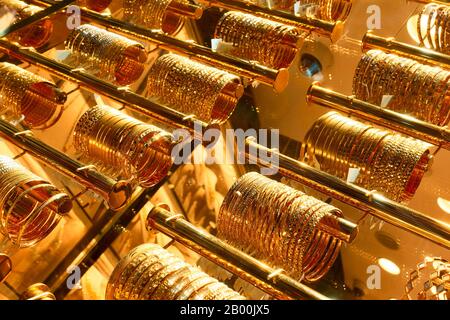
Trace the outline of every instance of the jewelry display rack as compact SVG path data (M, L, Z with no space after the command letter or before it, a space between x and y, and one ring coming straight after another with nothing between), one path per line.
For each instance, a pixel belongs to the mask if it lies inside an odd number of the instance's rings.
M44 281L58 299L64 298L69 290L64 284L68 276L66 270L71 264L80 266L82 275L90 268L166 181L168 177L153 187L146 189L137 188L133 194L129 181L116 181L97 171L95 166L83 164L37 139L28 131L21 130L4 120L0 120L0 137L84 187L100 195L107 202L109 209L83 237L76 246ZM339 179L297 160L247 139L245 154L247 158L262 167L272 167L262 158L253 156L262 152L247 152L251 149L277 155L279 159L278 169L281 175L301 183L364 212L433 242L445 248L450 248L450 225L384 197L375 191L365 189ZM148 214L147 223L148 227L159 231L276 298L307 299L324 300L330 298L286 275L282 269L275 269L236 249L183 219L183 215L172 213L162 206L154 206ZM186 115L133 92L127 87L119 87L91 75L82 69L74 69L67 65L49 58L33 49L20 46L5 40L6 36L43 18L59 12L76 1L72 0L54 1L48 0L37 0L33 2L47 8L38 13L15 24L0 34L0 51L13 58L42 69L59 78L69 81L86 90L112 99L130 110L174 127L193 129L197 121L194 115ZM286 69L276 70L251 62L216 52L209 48L124 22L82 7L82 18L137 40L148 41L159 48L184 55L190 58L272 87L279 92L287 86L288 74ZM308 102L336 109L361 118L450 150L450 131L445 127L438 127L321 87L314 83L308 90ZM201 0L208 6L245 12L288 24L336 40L342 35L342 22L329 22L311 18L297 17L281 11L276 11L235 0ZM363 50L375 48L450 66L450 59L448 55L401 43L389 38L382 38L368 32L362 41ZM357 236L358 224L340 217L338 225L328 226L336 237L350 244ZM198 6L192 6L174 8L179 14L192 18L199 18ZM212 126L202 122L202 130L206 130ZM173 166L169 176L175 173L179 166Z

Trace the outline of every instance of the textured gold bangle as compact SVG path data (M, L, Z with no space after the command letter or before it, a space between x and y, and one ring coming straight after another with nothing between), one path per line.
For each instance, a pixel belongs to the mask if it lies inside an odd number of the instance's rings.
M439 67L432 67L408 58L401 57L394 54L388 54L378 50L369 50L361 59L356 70L353 81L353 94L357 98L380 106L384 94L394 96L385 107L391 110L411 115L421 120L441 126L446 125L449 119L449 92L448 88L450 72Z
M238 248L272 265L283 269L290 275L298 279L304 277L309 281L314 281L318 279L317 275L322 276L333 264L335 260L329 259L327 265L318 272L315 264L321 259L311 259L312 252L308 252L308 247L328 247L327 243L318 244L321 240L316 236L316 231L323 219L334 219L342 214L339 210L321 201L285 185L253 172L245 174L236 181L225 197L219 212L217 219L218 236ZM304 267L305 260L309 263L310 267L314 274L308 272ZM334 237L328 237L326 241L334 241ZM339 251L339 247L335 245L335 250ZM332 257L337 257L333 250ZM320 251L324 255L324 250Z
M169 8L174 3L189 4L189 1L185 0L123 0L124 17L124 20L131 23L143 26L149 29L157 29L161 30L165 33L172 35L177 33L183 26L185 21L184 17L172 13Z
M302 0L301 3L302 6L311 6L315 9L315 13L314 17L320 19L330 21L345 21L349 14L351 10L352 4L352 0Z
M152 67L149 73L147 83L147 96L156 97L163 103L181 112L189 115L193 113L198 119L208 123L222 123L227 120L233 111L236 105L238 100L243 94L243 88L238 77L218 69L210 67L183 57L173 54L167 54L158 58Z
M106 298L116 300L159 300L163 299L176 300L199 299L231 298L246 299L222 283L202 272L198 269L186 263L179 258L155 244L145 244L135 248L122 259L114 270L108 282L106 292ZM219 294L223 291L223 295Z
M244 59L256 61L269 67L278 69L289 67L295 57L298 50L298 43L300 39L306 37L306 34L300 34L300 31L296 28L251 15L233 11L224 14L217 24L214 37L220 39L233 45L232 54Z
M173 136L156 126L143 123L112 108L105 106L96 106L86 111L78 121L74 131L74 147L87 161L95 163L100 170L115 177L123 177L127 179L136 178L138 183L144 187L153 186L164 178L172 165L171 148L173 144Z
M306 135L307 156L304 160L311 164L317 161L321 169L342 179L346 179L350 168L360 168L356 183L369 190L377 190L383 193L389 198L402 202L406 202L412 198L419 185L421 180L429 165L430 145L421 141L371 127L360 122L350 119L335 112L329 112L316 121ZM320 138L320 132L333 132L332 136L329 133L327 139ZM328 154L326 159L322 154Z
M420 45L448 54L450 52L450 48L447 39L450 28L449 22L450 18L450 9L448 6L431 3L424 6L421 12L419 13L417 21L417 31ZM426 25L426 30L422 27Z
M437 257L426 257L424 261L417 265L416 270L410 272L408 280L405 287L405 295L402 299L413 300L450 300L450 264L447 260ZM418 286L419 280L422 285Z
M72 206L70 198L67 194L61 192L49 182L38 177L11 159L5 156L0 156L0 205L1 209L0 220L0 231L6 236L15 244L21 247L26 247L34 245L48 235L57 225L62 215L71 210Z
M4 62L0 64L0 113L8 120L19 120L23 115L23 121L26 126L36 129L45 129L55 124L62 114L63 109L63 105L66 100L66 94L58 89L56 85L45 79L19 67L9 63Z
M120 85L128 85L138 80L144 69L144 64L147 59L147 54L143 45L135 41L126 38L122 36L88 24L84 24L76 28L71 32L66 40L65 46L71 53L71 57L77 67L81 67L91 71L94 75L106 80L115 82Z

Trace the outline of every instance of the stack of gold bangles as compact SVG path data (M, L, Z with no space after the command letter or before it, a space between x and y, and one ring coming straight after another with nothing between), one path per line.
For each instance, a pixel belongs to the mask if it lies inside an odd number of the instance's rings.
M47 43L53 31L53 23L49 18L45 18L29 26L23 28L18 31L12 33L8 38L19 43L20 45L30 47L39 48ZM14 22L17 22L30 16L42 10L41 8L18 0L0 0L0 9L2 9L4 15L9 12L14 16Z
M70 51L72 57L76 60L77 66L93 70L94 75L109 81L113 81L121 85L127 85L136 81L141 75L144 69L144 64L147 59L147 54L143 45L135 41L126 38L122 36L91 25L85 24L76 28L71 32L66 41L66 49Z
M172 164L171 152L172 136L160 128L139 121L107 106L96 106L86 111L78 121L74 131L74 147L84 157L106 173L116 177L123 177L129 179L134 179L143 187L150 187L156 184L166 176Z
M439 257L426 257L422 263L418 264L416 270L410 272L408 281L405 287L405 295L403 298L407 300L450 300L450 262ZM417 286L420 281L421 285Z
M419 185L424 174L429 167L430 155L430 145L424 142L387 131L381 130L351 119L334 112L329 112L318 119L307 133L305 138L306 154L302 156L303 160L313 165L318 162L321 170L343 179L348 179L349 169L354 168L359 170L355 183L367 189L380 191L390 198L396 201L405 202L412 198Z
M114 270L108 282L106 293L106 299L111 300L243 300L244 298L236 292L220 282L201 271L197 268L188 264L158 245L154 244L145 244L137 247L130 252L119 263Z
M168 34L175 34L181 29L184 24L185 19L182 17L173 13L169 9L173 3L183 3L188 4L189 0L124 0L123 3L125 21L151 29L158 29Z
M378 50L371 50L364 54L357 67L353 81L353 94L360 99L380 106L384 95L392 96L385 107L394 111L411 115L421 120L438 125L446 125L450 118L450 72L440 67L425 65L411 59L401 57L394 54L388 54Z
M198 119L208 123L216 122L221 123L227 120L233 111L236 105L238 100L243 94L243 88L238 77L218 69L204 65L174 54L167 54L158 58L149 72L147 90L147 95L158 97L162 102L185 114L194 114Z
M329 269L333 264L339 252L341 244L340 240L320 230L319 225L326 219L333 219L342 216L342 212L338 209L319 200L278 182L272 180L258 173L247 173L236 181L225 197L217 219L218 237L224 239L234 246L272 264L277 267L283 268L289 275L298 279L304 278L308 281L314 281L320 279Z
M68 195L59 191L55 186L30 172L13 160L5 156L0 156L0 231L6 236L15 244L21 247L27 247L33 245L48 235L57 225L62 215L70 211L72 207L71 201Z
M233 11L224 14L217 24L214 37L228 43L233 44L232 54L243 59L256 61L266 66L277 69L289 67L293 61L298 50L299 41L302 37L297 28L251 15Z
M348 16L351 10L352 4L352 0L302 0L301 3L302 6L309 6L307 5L315 6L315 17L319 19L330 21L344 21Z
M420 45L445 53L450 53L450 39L449 35L450 31L450 6L431 3L423 7L425 8L418 14L417 25L417 32Z
M23 115L23 123L31 128L42 129L52 126L61 116L63 109L63 105L66 99L66 94L58 89L56 85L43 78L10 63L4 62L0 64L0 113L6 118L10 120L19 120Z

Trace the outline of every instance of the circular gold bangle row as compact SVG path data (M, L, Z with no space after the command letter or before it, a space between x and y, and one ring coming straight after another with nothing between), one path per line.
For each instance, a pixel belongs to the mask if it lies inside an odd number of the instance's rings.
M256 61L266 66L277 69L289 67L293 61L298 50L298 41L307 35L302 33L296 28L251 15L233 11L229 11L222 16L216 27L214 37L220 39L233 45L232 54L243 59Z
M335 112L329 112L318 119L307 133L305 137L306 152L304 161L313 164L317 162L322 170L345 180L347 179L350 168L358 168L360 171L355 183L369 190L376 190L383 193L388 197L396 201L407 202L412 198L417 189L424 174L429 167L430 153L430 145L424 142L387 131L375 128L357 121L350 119Z
M246 299L222 283L206 274L199 269L188 264L158 245L154 244L144 244L135 248L124 257L115 268L108 282L106 292L106 299L115 300L223 300L234 299L242 300Z
M450 72L437 66L430 66L422 64L414 60L383 52L379 50L369 50L361 59L355 73L353 81L353 94L359 99L380 106L384 95L392 95L391 99L385 107L391 110L413 116L419 119L436 125L443 126L447 124L450 116L449 98L450 94L448 89L450 76Z
M243 88L238 77L218 69L207 66L184 57L173 54L167 54L158 58L150 70L147 82L147 96L152 97L156 97L163 103L185 114L194 114L198 119L208 123L222 123L227 120L233 111L239 99L243 93Z
M80 154L106 173L116 177L122 177L126 179L135 178L142 187L149 187L155 185L166 176L172 164L171 149L173 142L172 135L155 126L144 123L108 106L97 106L87 110L78 121L74 131L74 147Z
M114 82L120 85L128 85L138 80L144 70L144 64L147 59L147 54L143 45L138 42L128 39L122 36L88 24L84 24L74 29L69 35L65 42L66 50L71 51L71 57L76 60L77 66L92 70L95 75L103 79Z
M275 267L282 268L290 275L298 279L304 277L309 281L316 281L325 274L333 264L339 252L341 241L318 231L319 224L325 219L335 219L342 216L342 212L334 207L294 189L257 173L252 172L246 174L238 179L227 193L221 206L217 220L218 236L243 251L267 262Z
M34 245L48 235L57 225L62 216L71 210L72 206L70 198L67 194L63 193L50 183L35 175L10 158L4 156L0 156L0 205L1 209L0 222L0 231L6 236L15 244L21 247L26 247Z
M23 121L26 126L36 129L44 129L53 125L60 117L63 111L64 103L66 100L66 94L58 89L56 85L45 79L10 63L2 62L0 66L0 112L7 120L19 120L23 115Z

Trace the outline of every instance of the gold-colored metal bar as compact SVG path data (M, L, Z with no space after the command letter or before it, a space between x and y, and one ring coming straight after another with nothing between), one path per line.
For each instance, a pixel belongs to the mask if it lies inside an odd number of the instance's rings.
M53 5L17 22L6 28L0 31L0 38L8 35L20 29L49 16L52 14L57 12L69 5L75 2L77 0L64 0L53 3Z
M41 68L63 79L76 83L81 87L93 92L107 96L124 104L126 108L146 115L165 123L179 127L193 128L199 124L205 129L206 125L193 117L188 117L184 114L172 109L159 104L130 91L116 86L101 80L82 71L75 71L69 66L50 59L43 55L29 48L21 47L0 38L0 50L13 57Z
M8 276L12 271L12 262L10 258L7 254L1 253L0 254L0 284L4 281L5 281Z
M450 130L446 127L442 127L430 124L407 115L392 111L357 99L352 96L347 96L322 87L316 84L312 84L309 88L307 94L307 102L312 103L355 115L360 118L400 132L413 137L441 147L450 150Z
M321 220L318 226L319 230L323 231L345 242L350 243L356 238L358 231L358 227L355 223L348 220L344 218L339 217L335 217L335 216L331 214L325 218Z
M362 48L363 52L367 51L371 49L379 49L388 52L393 53L410 58L423 61L423 62L428 63L437 64L447 68L450 64L450 56L433 50L412 45L404 43L397 41L393 38L386 38L379 36L375 35L369 30L364 36L362 40Z
M266 67L259 64L241 59L228 55L218 53L208 48L192 42L185 41L169 36L158 30L152 30L141 27L100 14L86 8L81 8L81 16L86 19L100 25L107 27L111 30L131 37L150 42L165 50L171 51L178 54L187 56L198 61L241 76L273 87L277 92L281 92L286 88L289 78L289 74L288 70L284 68L277 70ZM37 3L48 6L54 3L52 0L36 0Z
M327 195L372 215L402 229L406 230L446 248L450 248L450 225L441 221L432 218L398 203L388 199L376 192L368 190L346 182L329 174L316 169L303 162L293 159L275 151L262 146L247 138L245 156L253 162L266 167L274 167L278 168L279 173ZM277 158L278 164L266 162L257 155L265 154L272 159Z
M232 273L253 284L262 290L280 299L284 299L288 298L297 299L329 300L329 298L303 284L296 281L283 273L278 274L274 276L276 270L248 255L181 218L175 219L170 219L175 215L161 207L154 207L150 212L147 218L147 227L156 229L168 235L177 241Z
M129 182L125 181L117 181L106 176L95 170L88 169L84 170L85 165L69 157L64 153L57 150L43 143L34 137L20 133L18 129L4 120L0 120L0 137L6 140L24 150L43 163L50 166L57 171L72 179L102 196L107 202L110 208L114 210L118 210L126 204L131 194L132 190Z
M181 16L186 17L192 19L200 19L203 13L203 9L201 7L188 3L183 3L176 1L172 1L169 5L167 9L172 13Z
M256 5L246 1L234 0L199 0L199 2L209 6L217 7L229 10L244 12L257 16L289 25L308 31L311 31L323 36L329 37L334 42L338 40L342 35L344 27L344 22L341 21L333 22L307 17L293 15L283 11L274 10Z

